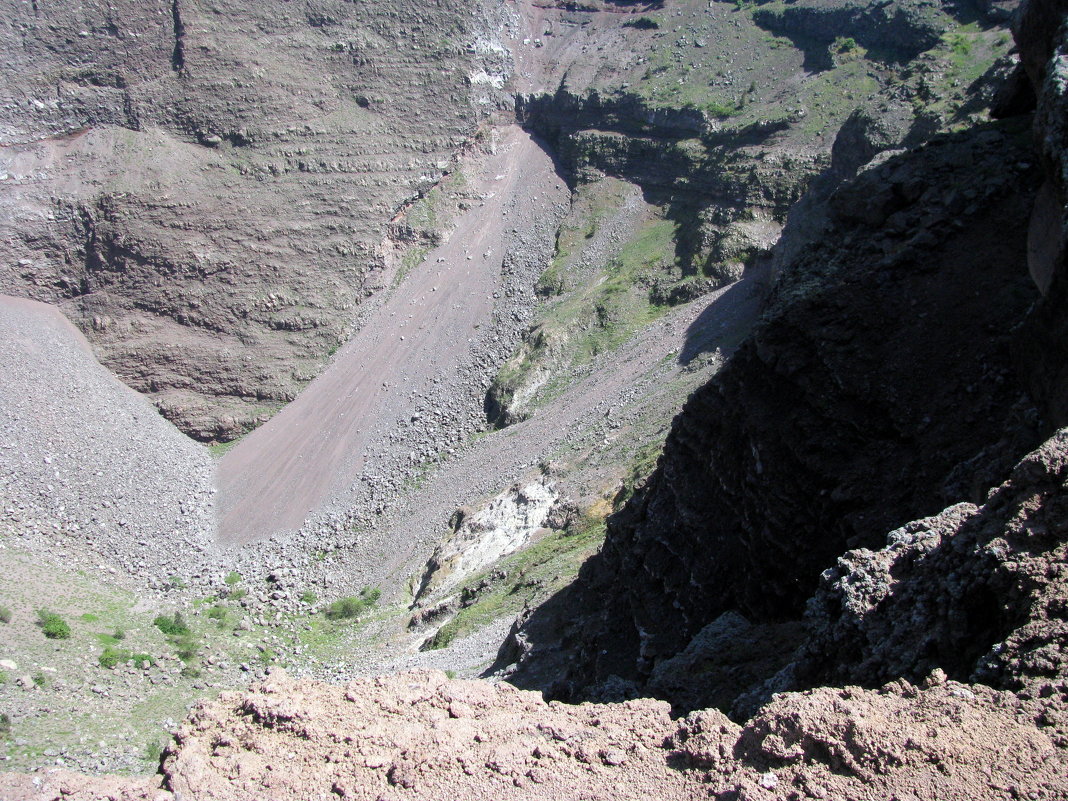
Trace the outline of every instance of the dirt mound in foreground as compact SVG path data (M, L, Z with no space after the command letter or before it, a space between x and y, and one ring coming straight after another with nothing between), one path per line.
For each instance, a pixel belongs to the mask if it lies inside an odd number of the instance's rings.
M60 771L0 776L1 799L337 799L663 799L730 798L940 799L1063 798L1068 796L1068 754L1037 729L1013 694L948 681L936 670L921 687L898 680L878 690L826 689L781 695L742 728L712 709L672 721L667 703L645 699L618 704L565 705L504 684L453 680L435 671L366 679L336 686L290 678L282 671L244 693L226 693L195 708L181 728L156 780L92 779Z

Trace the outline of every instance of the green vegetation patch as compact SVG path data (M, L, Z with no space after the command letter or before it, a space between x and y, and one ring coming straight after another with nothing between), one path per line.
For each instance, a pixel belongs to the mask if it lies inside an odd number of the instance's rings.
M132 661L135 667L142 668L155 664L155 659L148 653L134 653L126 649L121 649L108 645L104 649L98 659L99 664L105 668L111 669L119 665Z
M68 639L71 635L71 629L68 623L61 618L58 614L43 609L38 611L38 619L37 623L46 638L51 639Z
M536 285L536 292L543 297L549 297L573 290L580 285L584 276L575 273L573 263L588 240L594 237L611 214L622 205L629 187L625 182L611 178L581 185L577 190L571 212L561 225L558 231L554 256L550 265L540 277Z
M180 636L187 635L191 632L188 626L180 612L175 612L172 616L160 615L153 620L153 624L165 635L170 636Z
M228 618L229 610L224 606L220 604L215 604L205 612L205 616L209 619L215 621L218 626L221 627L225 626Z
M653 275L669 272L675 263L675 246L677 227L673 221L660 219L649 222L633 240L624 247L618 256L609 263L603 274L603 278L577 300L590 316L585 317L592 323L576 341L572 361L577 364L585 363L599 354L613 349L628 339L630 335L662 314L667 309L651 302L648 288Z
M220 458L233 448L240 442L240 438L236 438L228 441L209 443L207 447L211 455L216 458Z
M676 250L679 224L656 213L649 217L607 263L585 267L577 265L584 240L593 236L612 205L622 202L622 184L611 180L603 191L595 187L582 191L570 223L564 225L558 237L556 256L539 281L539 292L544 296L556 296L542 309L537 322L514 357L504 363L494 378L489 393L494 421L499 427L519 419L535 406L548 401L567 386L560 378L574 367L585 365L601 353L612 351L669 309L653 290L663 278L676 279L682 270Z
M336 621L345 620L357 620L376 605L381 595L380 589L374 588L364 588L358 596L352 596L336 600L327 606L323 613L327 619Z

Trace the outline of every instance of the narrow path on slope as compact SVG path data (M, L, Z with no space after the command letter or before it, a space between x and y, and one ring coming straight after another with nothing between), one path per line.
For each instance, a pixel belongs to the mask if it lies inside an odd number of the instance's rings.
M485 198L484 204L463 214L448 241L432 252L371 315L337 355L331 366L275 417L248 436L220 460L218 474L220 522L219 539L223 545L241 545L300 528L311 516L340 500L351 503L355 479L373 468L374 452L413 415L412 395L454 374L477 357L479 346L495 334L488 323L495 308L495 295L502 284L502 266L507 244L506 226L512 231L516 215L507 218L509 208L525 207L548 203L567 194L548 155L518 126L507 127L495 152L482 160L470 182ZM380 468L389 469L390 461L384 460Z

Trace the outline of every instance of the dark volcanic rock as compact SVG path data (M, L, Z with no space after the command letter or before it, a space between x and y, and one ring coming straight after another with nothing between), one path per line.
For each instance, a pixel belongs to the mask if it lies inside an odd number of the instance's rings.
M889 547L877 552L850 551L821 578L821 589L809 604L810 640L808 669L834 683L842 679L874 683L898 676L920 678L937 665L952 678L1023 684L1028 676L1068 677L1068 655L1060 655L1060 645L1068 642L1068 626L1063 618L1065 596L1063 550L1068 538L1068 431L1061 431L1020 463L981 508L961 503L932 518L914 522L889 535ZM1036 659L1037 637L1057 644L1047 659ZM1016 648L1007 649L1004 640L1011 639ZM1020 653L1023 642L1030 657ZM1016 631L1024 625L1033 631ZM846 653L860 658L843 659Z
M1068 423L1068 255L1068 181L1065 176L1068 162L1068 65L1064 55L1068 50L1068 38L1057 23L1068 13L1068 4L1054 0L1029 3L1018 22L1016 34L1021 50L1021 62L1037 87L1039 98L1035 118L1035 134L1048 178L1037 198L1030 222L1028 258L1029 269L1044 295L1021 338L1020 355L1026 370L1034 397L1051 421L1059 425ZM1057 55L1046 62L1042 57Z
M603 551L586 565L572 600L596 611L572 632L580 656L561 692L574 694L611 674L642 681L658 663L680 652L698 631L725 611L735 610L757 623L798 618L821 573L847 548L882 545L886 532L962 498L978 501L1039 438L1036 421L1012 369L1011 333L1037 295L1025 271L1025 223L1038 179L1027 131L1017 124L950 136L863 172L831 197L829 232L803 250L781 277L766 318L713 382L695 393L675 422L660 463L644 491L611 521Z
M807 639L795 663L748 701L750 711L775 691L830 684L858 684L873 687L898 678L919 681L937 668L959 681L972 681L1019 692L1026 699L1038 699L1042 725L1055 727L1060 737L1068 744L1068 573L1065 561L1068 537L1068 430L1063 430L1021 461L981 507L965 503L948 508L939 515L910 523L889 535L887 547L875 552L864 549L848 552L823 574L818 592L809 602L806 615Z

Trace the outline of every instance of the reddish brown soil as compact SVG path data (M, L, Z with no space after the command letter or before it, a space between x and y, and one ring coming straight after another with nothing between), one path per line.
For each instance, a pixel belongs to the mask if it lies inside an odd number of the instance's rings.
M699 799L976 799L1060 799L1068 795L1068 756L1020 712L1017 699L1010 694L949 682L936 671L922 688L899 681L878 690L826 689L780 696L742 728L712 709L673 722L666 703L646 699L610 705L545 703L538 694L478 681L454 681L435 671L361 680L341 686L293 680L281 672L246 693L226 693L193 709L163 763L161 791L150 780L90 779L63 772L0 776L0 799L278 799L391 799Z

